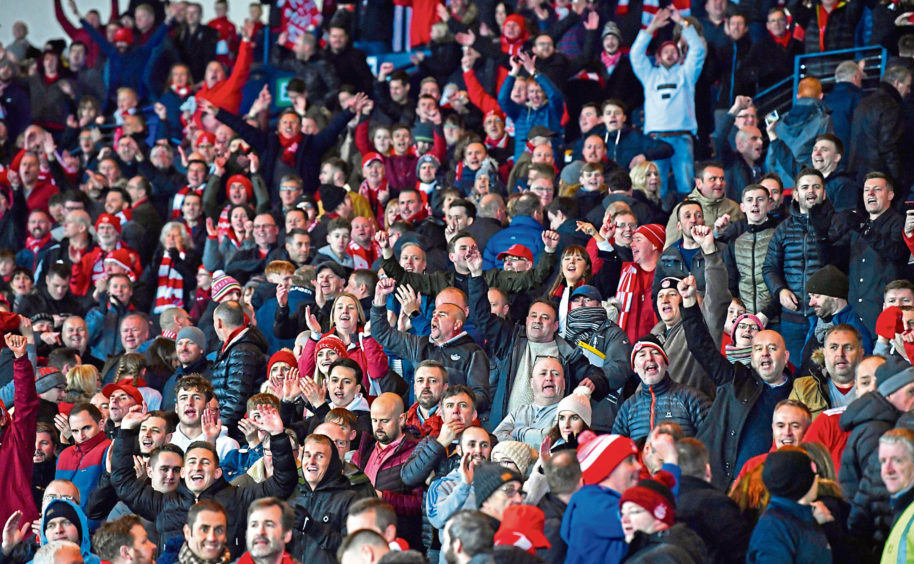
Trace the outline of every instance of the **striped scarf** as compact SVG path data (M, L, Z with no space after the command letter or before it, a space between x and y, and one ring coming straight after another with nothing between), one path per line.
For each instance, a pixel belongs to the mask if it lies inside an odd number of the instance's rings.
M181 207L182 207L185 195L189 193L192 190L202 197L204 185L202 184L195 188L190 187L189 185L182 188L176 193L172 201L171 212L172 219L181 219Z
M229 216L231 205L226 205L222 210L218 218L216 226L217 236L220 242L229 232L233 231L230 221Z
M646 29L652 20L654 16L659 10L659 0L644 0L642 10L641 21L641 29ZM691 0L673 0L672 5L679 10L682 16L686 17L690 15L690 8ZM629 0L620 0L616 11L619 16L624 15L628 12L629 6Z
M607 311L601 306L589 306L575 309L568 312L563 337L567 341L576 345L579 340L587 341L592 334L607 320Z
M158 280L153 313L158 314L172 307L184 307L183 293L184 283L183 278L179 271L175 268L175 260L172 256L172 250L165 250L157 272ZM186 257L184 252L173 251L182 260Z
M638 287L638 276L640 269L635 263L624 263L620 274L620 278L615 298L620 302L622 308L620 312L618 324L623 330L627 330L627 325L635 297L643 294L645 289Z

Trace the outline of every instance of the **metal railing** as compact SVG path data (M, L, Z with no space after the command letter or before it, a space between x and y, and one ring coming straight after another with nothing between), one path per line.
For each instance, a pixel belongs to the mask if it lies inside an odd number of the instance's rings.
M876 87L886 67L888 54L885 48L878 46L863 47L799 55L794 58L794 73L755 95L754 101L760 116L775 110L782 113L791 107L801 79L808 77L819 78L825 92L829 92L835 83L834 70L841 62L852 59L857 61L865 60L863 86L864 90L870 90Z

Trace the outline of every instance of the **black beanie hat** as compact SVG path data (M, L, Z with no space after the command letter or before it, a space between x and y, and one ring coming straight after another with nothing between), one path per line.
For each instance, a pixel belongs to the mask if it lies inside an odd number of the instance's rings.
M347 194L345 189L334 185L326 184L321 184L318 190L321 202L325 213L332 213L344 200Z
M495 463L483 463L475 468L473 477L472 484L476 498L477 507L481 507L484 502L500 487L512 481L517 481L523 485L523 478L515 471Z
M65 518L71 522L77 528L78 536L77 544L81 544L82 540L82 522L75 508L69 502L62 500L52 500L49 504L45 511L43 525L46 529L48 523L53 519L61 517Z
M811 460L805 452L792 448L784 448L771 453L766 457L762 473L762 480L771 495L787 498L796 501L803 497L810 490L815 478L811 465Z
M814 273L808 280L806 286L806 292L844 299L848 299L849 285L849 281L847 276L840 270L832 265L827 265Z

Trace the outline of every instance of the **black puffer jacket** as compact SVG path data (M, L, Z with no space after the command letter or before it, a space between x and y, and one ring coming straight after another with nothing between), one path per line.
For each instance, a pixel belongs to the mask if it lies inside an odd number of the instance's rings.
M857 171L859 176L868 171L883 171L895 179L896 185L904 180L902 176L901 149L905 126L902 117L902 99L895 87L881 81L873 93L862 99L855 109L851 130L851 145L849 153L849 169ZM832 21L829 16L829 28Z
M790 216L777 227L771 239L763 268L765 282L774 300L778 300L780 290L787 288L798 298L799 307L795 314L807 317L815 313L808 304L805 288L809 277L824 265L819 253L819 245L825 234L818 235L809 220L809 215L800 214L798 205L795 200L790 207ZM831 206L827 200L822 204L824 213L831 213Z
M183 528L186 523L188 509L201 499L212 499L222 504L228 515L228 545L235 559L245 551L246 516L248 505L256 499L275 496L285 499L294 493L297 482L297 471L290 442L281 438L287 436L283 433L272 436L274 473L269 479L253 486L240 488L229 484L224 478L219 478L207 489L198 495L191 492L181 480L176 491L169 493L157 492L143 480L137 479L132 455L139 431L120 429L112 450L112 468L111 481L119 497L136 514L155 523L160 536L159 545L160 551L173 538L183 539Z
M709 553L708 563L725 564L744 561L751 533L751 528L742 513L738 505L723 492L713 487L710 483L695 477L685 475L681 477L679 497L677 501L676 514L677 520L684 523L698 534L704 541Z
M300 562L312 564L333 564L337 562L336 553L345 535L345 525L350 505L361 497L358 491L354 490L342 473L343 467L335 448L331 448L331 461L323 478L313 490L305 481L300 488L300 494L294 501L295 518L291 555Z
M671 528L651 534L637 532L629 545L628 555L625 561L628 564L647 563L654 564L700 564L708 562L708 555L705 545L700 536L682 523L677 523Z
M427 436L418 443L405 464L401 467L400 476L404 485L408 487L418 487L426 484L433 473L437 477L444 477L460 464L460 456L457 452L456 444L445 448L432 436ZM440 547L435 530L428 520L428 514L426 510L426 496L423 496L421 509L422 515L422 541L424 546L431 551L436 551Z
M851 501L851 507L847 523L849 532L863 539L868 540L875 546L880 548L887 538L894 520L894 514L889 495L881 478L881 470L878 457L874 455L865 468L856 493ZM914 431L914 413L907 412L899 417L894 428L903 428ZM842 468L844 462L842 457Z
M255 393L259 385L266 377L267 356L267 341L257 327L250 326L231 340L225 350L220 352L211 372L211 381L220 405L222 422L228 427L230 436L239 441L243 438L237 428L237 424L246 411L246 400Z
M628 437L636 441L647 436L653 427L664 422L675 422L681 427L686 436L695 436L705 420L711 403L709 398L699 390L674 382L667 373L661 381L652 386L641 384L635 394L623 403L613 425L613 433Z
M853 500L863 474L871 459L876 458L879 438L883 433L893 428L901 414L880 392L873 391L858 398L848 406L845 412L841 415L839 423L842 430L850 433L842 455L839 476L839 481L844 499Z

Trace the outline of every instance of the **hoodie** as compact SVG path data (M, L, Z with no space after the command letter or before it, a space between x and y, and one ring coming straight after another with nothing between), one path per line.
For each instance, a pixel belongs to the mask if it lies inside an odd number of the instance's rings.
M101 564L101 559L96 555L91 552L91 536L86 515L80 507L71 501L60 499L50 501L41 518L40 536L41 546L48 544L48 540L45 533L47 516L49 510L59 504L65 504L70 506L76 513L79 518L79 523L74 524L78 527L80 534L80 551L83 557L85 564Z

